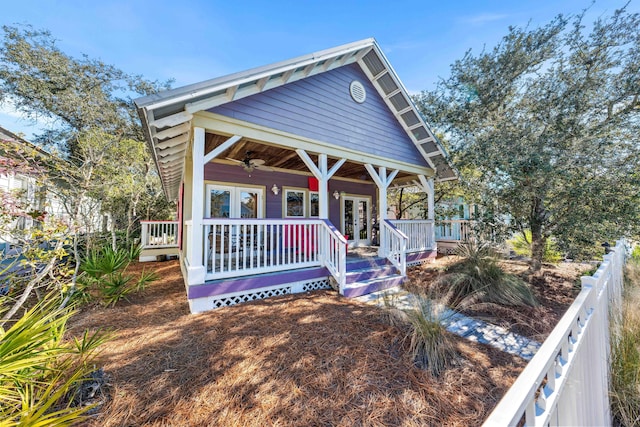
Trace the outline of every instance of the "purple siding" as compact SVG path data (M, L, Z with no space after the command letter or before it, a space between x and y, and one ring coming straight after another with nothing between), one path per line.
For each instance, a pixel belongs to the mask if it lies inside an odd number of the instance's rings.
M368 153L425 167L426 163L413 143L364 73L358 64L351 64L226 104L213 108L208 111L310 138L361 151L366 148ZM366 101L361 105L353 101L349 92L349 86L352 80L358 80L365 86L367 93Z
M293 187L308 188L308 176L278 172L269 172L254 170L250 176L242 167L212 163L205 164L204 175L205 180L265 186L266 218L282 218L282 201L284 196L282 191L283 187ZM372 196L372 204L376 205L377 187L372 183L360 183L337 180L330 180L329 185L330 194L335 190L358 195ZM329 201L329 219L339 230L340 226L340 201L330 196ZM278 195L274 195L271 189L274 183L282 190Z

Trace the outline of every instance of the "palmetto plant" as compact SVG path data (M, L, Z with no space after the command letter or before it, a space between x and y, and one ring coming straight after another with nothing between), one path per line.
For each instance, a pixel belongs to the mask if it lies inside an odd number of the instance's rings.
M104 248L92 251L82 262L80 268L84 272L79 281L81 285L78 298L83 301L88 294L88 289L96 289L102 302L107 306L114 305L123 299L128 301L128 294L141 291L151 282L157 280L157 275L152 272L143 272L138 279L134 281L134 276L122 273L133 259L139 257L139 247L133 245L128 249L112 249L109 245Z
M92 361L96 353L97 347L105 341L106 335L99 333L91 334L85 333L81 339L66 342L63 338L68 320L73 313L70 309L60 307L60 298L56 293L45 295L42 301L18 319L6 330L0 328L0 426L61 426L70 425L82 419L91 406L74 407L72 398L76 389L93 370ZM0 296L0 306L4 306L4 298Z

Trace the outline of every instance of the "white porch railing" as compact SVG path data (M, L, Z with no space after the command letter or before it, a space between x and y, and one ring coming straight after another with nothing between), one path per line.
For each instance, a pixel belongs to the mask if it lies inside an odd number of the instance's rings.
M141 244L144 249L148 249L174 247L178 246L178 221L140 221L141 225Z
M625 258L625 246L623 241L618 241L613 252L604 256L604 261L592 277L582 277L582 290L550 335L485 422L483 426L504 426L517 424L524 418L525 426L570 425L612 425L608 394L610 355L610 313L615 316L621 308L622 277Z
M382 249L382 253L399 271L401 275L406 276L406 257L408 237L389 220L385 220L381 223L380 232L382 233L381 242L384 246Z
M408 238L406 251L409 253L434 249L434 237L433 220L389 220L392 224Z
M463 241L468 240L471 235L472 229L471 224L469 220L439 220L436 222L435 235L436 240L440 240Z
M341 290L346 282L346 239L326 221L316 219L204 219L204 263L206 270L206 280L234 277L324 265L338 282Z

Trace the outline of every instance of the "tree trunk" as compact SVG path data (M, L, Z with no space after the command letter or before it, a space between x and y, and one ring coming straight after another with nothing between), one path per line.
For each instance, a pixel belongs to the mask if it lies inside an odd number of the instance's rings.
M117 249L117 241L116 230L116 226L113 213L111 212L109 213L110 225L110 229L112 244L112 248L115 252Z
M543 231L543 227L547 215L543 200L541 197L534 197L530 221L531 232L532 236L531 247L531 257L530 270L535 275L539 275L542 265L547 236L546 237Z
M539 224L535 228L532 224L531 261L530 268L533 273L538 273L541 269L544 256L544 250L546 243L546 239L542 232L542 228Z

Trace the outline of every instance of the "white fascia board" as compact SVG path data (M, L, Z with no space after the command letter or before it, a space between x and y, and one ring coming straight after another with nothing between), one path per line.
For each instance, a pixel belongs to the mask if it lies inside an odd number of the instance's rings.
M215 79L192 85L193 89L189 91L189 86L168 91L163 94L140 98L135 101L139 108L145 108L151 110L174 104L185 103L192 99L222 90L234 85L239 85L246 83L303 66L370 47L375 43L373 38L360 41L306 55L292 59L256 68ZM173 97L171 92L176 93ZM157 97L157 101L152 100Z

